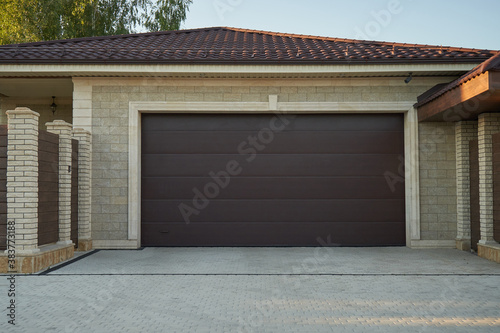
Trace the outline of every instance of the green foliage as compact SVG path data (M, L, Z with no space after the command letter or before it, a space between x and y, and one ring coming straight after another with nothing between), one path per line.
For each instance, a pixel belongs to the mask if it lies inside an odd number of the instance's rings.
M123 34L136 32L141 28L145 28L151 31L179 29L181 24L186 18L186 14L193 0L0 0L0 44L4 44L83 37Z
M158 0L154 5L151 1L147 1L152 9L150 13L146 12L144 16L145 20L144 26L151 31L174 30L178 29L180 25L186 18L186 14L189 9L189 6L193 0Z
M28 1L16 0L0 0L0 44L6 44L22 40L31 41L38 40L34 30L34 25L29 20L31 15L26 15L26 10L28 7ZM30 26L30 29L23 30L23 26Z
M144 1L131 0L63 0L62 17L61 23L64 33L64 37L70 38L118 34L130 33L138 23L137 14L137 3Z

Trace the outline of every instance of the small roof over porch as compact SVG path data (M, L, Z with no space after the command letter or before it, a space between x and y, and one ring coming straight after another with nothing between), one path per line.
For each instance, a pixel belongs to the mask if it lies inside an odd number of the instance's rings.
M452 122L464 120L472 120L477 119L478 115L482 113L493 112L500 112L500 52L451 83L437 86L418 97L418 103L414 105L418 111L418 117L420 122L427 121L443 121Z

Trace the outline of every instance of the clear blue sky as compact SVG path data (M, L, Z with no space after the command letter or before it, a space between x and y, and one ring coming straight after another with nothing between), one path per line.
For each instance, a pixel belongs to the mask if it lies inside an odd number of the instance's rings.
M182 27L186 29L206 27L224 26L281 32L334 37L451 46L500 50L500 38L496 37L500 29L500 0L321 0L194 0L187 18Z

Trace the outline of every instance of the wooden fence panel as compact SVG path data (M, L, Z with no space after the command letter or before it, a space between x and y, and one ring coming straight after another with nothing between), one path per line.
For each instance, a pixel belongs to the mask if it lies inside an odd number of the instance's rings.
M494 219L493 223L494 240L500 243L500 133L498 133L493 135L492 139L493 143L493 191L494 213L493 211Z
M7 175L7 126L3 124L0 128L0 251L6 250L7 223L7 189L6 185Z
M478 140L471 140L469 144L470 172L470 216L471 238L471 249L477 252L478 250L477 244L480 239L480 214L479 191L479 159Z
M58 215L59 193L59 135L40 130L39 133L39 147L38 151L39 167L39 196L38 215L39 219L38 228L38 246L56 242L59 240L59 220Z
M71 239L75 245L75 247L78 247L78 155L79 151L78 148L79 141L74 139L72 141L72 146L71 179Z

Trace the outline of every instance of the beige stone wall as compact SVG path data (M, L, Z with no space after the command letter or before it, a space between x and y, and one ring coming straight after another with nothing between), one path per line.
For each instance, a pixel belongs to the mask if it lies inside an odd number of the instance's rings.
M456 181L455 128L453 123L420 123L419 128L420 185L421 240L455 240L457 232L457 208Z
M92 88L92 178L92 240L126 240L128 235L128 119L130 101L241 102L269 102L269 95L278 95L279 102L371 102L416 101L416 97L437 83L433 81L419 84L417 80L406 86L402 79L382 80L375 81L350 79L340 80L300 80L280 81L248 79L233 82L226 80L208 81L195 81L183 80L175 81L163 79L152 80L121 82L111 85L112 79L104 84L94 84ZM141 82L133 85L129 82Z

